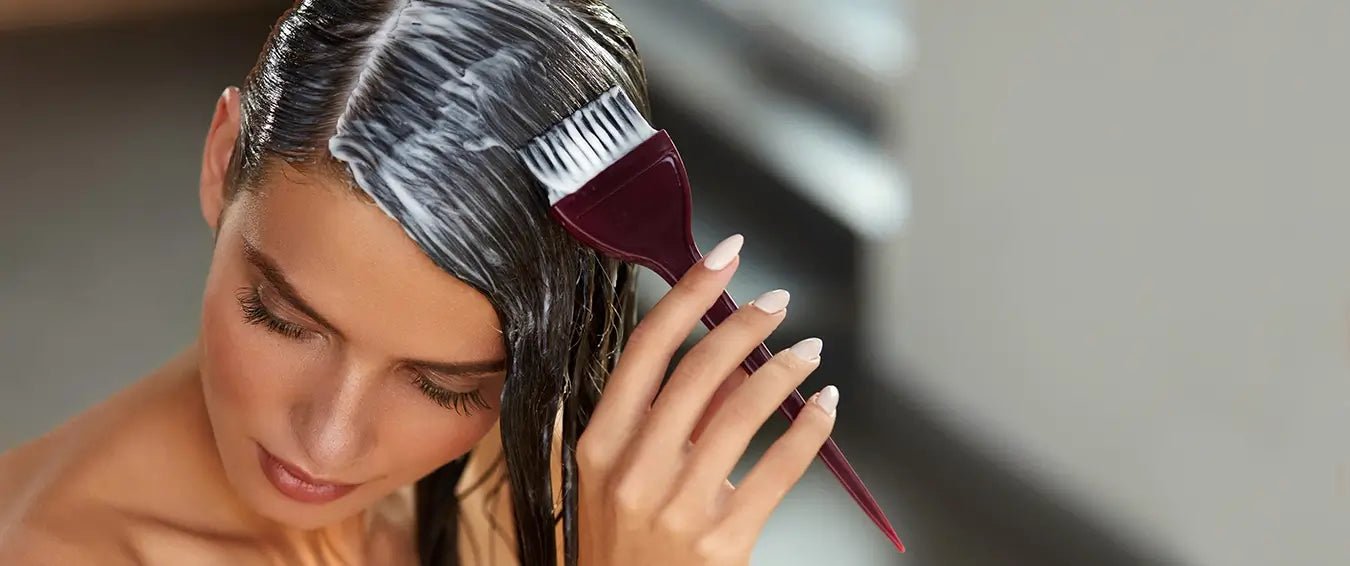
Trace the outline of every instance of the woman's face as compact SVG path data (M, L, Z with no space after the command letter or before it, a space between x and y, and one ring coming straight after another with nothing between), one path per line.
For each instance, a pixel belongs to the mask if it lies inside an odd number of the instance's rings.
M346 518L470 450L495 425L504 378L505 349L500 320L485 296L434 265L392 219L342 186L288 168L259 190L237 194L219 228L203 300L201 373L207 407L225 472L237 493L263 515L295 527L314 528Z

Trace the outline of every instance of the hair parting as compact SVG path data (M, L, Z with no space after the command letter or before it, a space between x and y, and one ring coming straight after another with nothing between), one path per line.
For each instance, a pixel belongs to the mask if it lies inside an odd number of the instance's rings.
M416 483L417 548L421 565L458 565L460 502L468 491L510 489L518 561L525 565L555 566L557 559L556 525L561 521L565 564L577 564L577 517L575 447L636 319L636 266L606 258L579 244L548 216L548 199L513 150L608 89L619 85L647 115L646 79L631 35L606 4L598 0L300 0L279 19L241 90L240 134L230 166L230 192L261 190L269 176L297 171L339 180L392 217L436 265L486 295L501 317L507 352L507 375L500 406L504 477L496 486L480 482L457 494L469 454L445 464ZM561 435L563 482L555 494L551 473L554 435ZM560 411L562 430L554 430Z

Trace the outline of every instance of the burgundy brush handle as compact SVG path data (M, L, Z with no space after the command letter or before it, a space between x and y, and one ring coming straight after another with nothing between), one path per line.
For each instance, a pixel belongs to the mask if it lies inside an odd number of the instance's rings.
M606 255L648 267L674 286L680 278L702 259L691 233L691 196L684 166L668 134L663 129L603 171L580 189L552 206L551 215L579 240ZM828 468L863 510L901 553L904 547L883 512L831 437L818 454ZM725 291L701 319L710 330L721 323L739 307L729 295ZM795 389L780 405L779 412L792 422L806 402ZM772 357L762 342L741 365L751 375Z

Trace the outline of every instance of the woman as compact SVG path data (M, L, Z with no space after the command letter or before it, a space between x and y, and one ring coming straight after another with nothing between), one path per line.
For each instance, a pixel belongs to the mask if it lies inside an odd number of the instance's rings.
M767 516L804 471L831 430L837 391L826 387L736 489L725 479L758 427L819 362L820 340L810 338L785 351L748 380L736 365L785 317L786 291L767 292L700 341L675 367L668 384L657 393L673 353L731 279L742 240L736 235L719 244L634 328L634 269L579 246L547 217L547 202L512 150L611 86L619 85L646 111L645 81L631 37L607 7L595 0L461 0L409 1L303 0L281 18L244 86L221 94L206 138L199 189L202 215L216 237L197 340L165 366L45 436L0 456L0 564L516 564L651 565L744 564Z

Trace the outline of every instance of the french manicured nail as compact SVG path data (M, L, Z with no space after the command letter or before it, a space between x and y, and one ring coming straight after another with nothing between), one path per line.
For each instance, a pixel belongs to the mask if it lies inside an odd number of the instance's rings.
M744 239L741 234L735 234L718 243L704 258L703 263L706 268L713 271L717 271L726 267L737 256L743 245Z
M834 385L829 385L824 388L813 397L813 401L831 416L835 416L839 397L838 389Z
M766 313L773 314L780 312L787 306L790 300L790 295L788 291L781 289L777 289L762 294L751 301L752 305Z
M813 361L817 359L822 351L823 343L819 338L807 338L795 344L789 348L792 353L804 361Z

